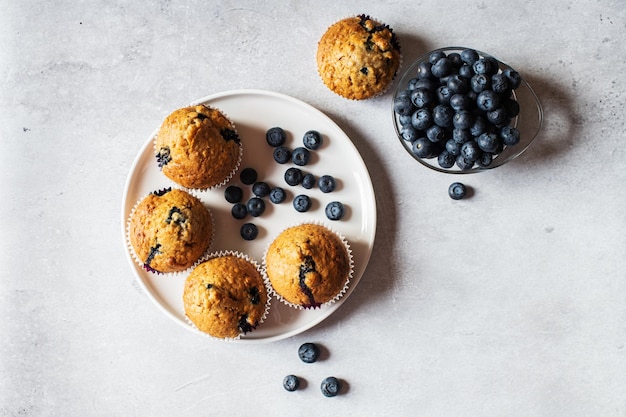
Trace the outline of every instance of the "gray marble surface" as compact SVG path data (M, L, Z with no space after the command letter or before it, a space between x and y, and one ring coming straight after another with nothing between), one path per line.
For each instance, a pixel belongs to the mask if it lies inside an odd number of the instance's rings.
M341 1L78 1L0 1L1 268L0 280L0 416L244 416L397 415L452 416L626 416L626 273L624 267L626 240L625 62L623 51L626 17L622 1L366 1L356 5ZM313 105L331 117L353 139L370 171L378 203L378 229L371 261L357 289L335 314L305 333L275 343L248 345L217 342L203 338L166 318L142 292L129 267L121 237L120 210L123 189L132 161L148 136L171 110L210 93L242 88L264 89L287 94ZM462 178L475 191L470 199L455 203L446 196L452 177L427 170L408 157L395 138L390 116L390 94L359 103L341 99L325 88L316 74L315 52L318 39L332 21L365 12L391 25L401 39L405 63L433 48L460 44L488 51L517 68L536 89L545 110L545 127L529 151L517 160L492 172ZM306 340L322 344L327 352L325 360L312 367L299 362L294 352ZM348 387L341 396L329 400L321 395L317 384L328 374L342 378ZM304 377L306 388L294 393L284 392L280 381L289 372Z

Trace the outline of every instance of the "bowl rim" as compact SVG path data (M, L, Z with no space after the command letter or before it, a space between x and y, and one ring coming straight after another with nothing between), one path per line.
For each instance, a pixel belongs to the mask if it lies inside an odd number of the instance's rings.
M517 70L505 62L495 57L476 48L460 46L448 46L431 50L417 57L402 71L392 97L391 109L392 113L392 119L396 136L405 150L416 160L421 164L433 170L448 174L471 174L489 171L505 164L517 158L525 152L538 136L543 126L544 116L544 112L543 107L537 95L529 83L522 76L520 87L513 91L513 94L516 99L521 86L527 92L535 105L536 115L533 111L537 125L536 127L525 142L515 145L515 151L510 155L504 158L499 155L494 158L494 162L500 159L499 163L493 163L486 167L474 166L471 169L463 170L454 165L453 168L444 168L436 164L436 158L421 158L414 154L406 144L410 143L403 139L400 132L398 116L394 109L394 102L399 93L405 90L409 80L415 77L415 71L420 62L427 60L430 55L435 52L460 52L466 49L470 49L475 51L482 57L487 57L497 60L501 67L501 70L508 69ZM513 120L511 124L517 127L520 117L518 114ZM434 163L427 162L434 159Z

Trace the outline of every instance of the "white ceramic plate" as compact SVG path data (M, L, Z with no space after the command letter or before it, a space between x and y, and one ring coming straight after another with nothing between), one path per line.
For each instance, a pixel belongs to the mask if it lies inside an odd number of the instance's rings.
M261 217L235 220L230 213L232 205L224 199L224 187L195 194L210 208L214 217L216 229L211 251L232 250L244 252L261 264L264 251L276 235L289 226L308 221L320 222L344 235L351 246L355 266L354 275L347 292L337 303L317 309L297 310L273 299L269 314L265 321L254 330L235 342L240 343L278 340L298 334L321 322L340 307L357 285L368 264L375 238L376 220L376 204L372 184L366 167L358 151L347 135L328 117L310 105L288 96L272 92L256 90L237 90L215 94L196 101L192 105L203 103L221 109L235 124L243 144L242 168L251 167L257 170L260 179L274 186L280 186L287 191L288 200L281 204L272 204L266 196L266 211ZM126 228L129 215L135 203L152 191L175 185L160 172L155 159L153 145L156 129L140 150L132 166L125 185L122 206L122 233L130 266L138 281L149 297L165 314L190 330L196 331L185 319L182 297L184 282L187 274L169 275L158 275L146 271L134 261L127 247ZM311 162L300 169L318 177L325 174L331 175L337 180L337 188L331 193L323 193L316 187L308 190L300 186L293 187L286 184L283 177L285 170L293 164L280 165L273 160L272 149L265 140L265 132L273 126L281 126L287 133L287 146L292 149L301 145L304 132L315 129L323 135L323 146L312 153ZM341 201L346 209L344 219L330 222L323 211L327 203L335 200ZM304 214L293 209L292 200L296 194L307 194L313 201L312 209ZM253 222L259 227L259 235L254 241L244 241L238 232L244 222ZM245 200L251 196L251 187L240 184L238 172L229 183L242 186Z

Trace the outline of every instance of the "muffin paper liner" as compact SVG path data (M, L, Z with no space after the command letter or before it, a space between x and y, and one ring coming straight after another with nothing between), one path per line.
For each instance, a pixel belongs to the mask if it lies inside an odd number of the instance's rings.
M358 102L359 101L363 101L382 96L388 92L399 74L403 66L403 56L397 35L390 26L379 19L367 14L361 13L363 14L349 15L338 19L328 26L324 32L323 32L318 41L316 51L316 70L320 79L325 87L337 96L345 99ZM398 67L387 85L379 92L369 97L361 99L346 97L332 89L325 83L322 75L319 70L319 66L317 63L317 51L319 48L319 43L328 30L333 26L343 20L353 18L359 17L364 16L371 20L377 22L388 27L396 36L396 40L398 41L399 63Z
M296 223L286 227L276 234L270 245L267 246L263 254L262 269L264 279L271 295L287 306L301 310L305 309L318 308L331 305L341 299L348 289L354 273L354 262L351 248L345 236L333 228L321 221L307 221L302 223ZM267 268L266 257L271 244L278 236L288 229L307 224L311 224L324 227L336 235L340 239L346 250L348 256L349 268L348 275L341 290L331 299L321 304L321 306L306 306L292 303L276 292L273 287L267 273Z
M128 216L126 227L126 239L127 249L131 255L136 264L145 270L154 274L159 275L178 276L189 272L198 265L205 256L211 252L211 248L215 239L215 222L214 217L211 211L204 202L188 190L182 187L166 187L149 193L145 195L135 203ZM130 232L131 220L139 204L147 197L151 194L163 194L175 188L186 192L199 200L208 211L211 219L211 232L210 243L205 251L194 264L184 270L172 272L164 272L158 271L146 265L138 256L130 240Z
M211 190L219 189L231 180L240 167L243 157L243 143L240 141L239 154L235 166L225 178L220 182L210 187L202 188L196 188L186 187L178 183L164 174L162 174L169 182L178 188L183 189L198 198L200 192ZM222 109L202 103L191 103L187 106L196 106L201 105L221 112L224 117L228 119L237 133L237 128L234 122ZM155 156L157 154L156 143L158 133L158 129L157 132L154 136L153 141L153 152ZM160 172L161 168L159 168Z
M264 312L257 324L252 331L260 326L266 319L269 314L271 303L271 292L261 266L253 259L246 254L238 251L224 250L205 254L192 269L203 262L216 258L224 256L235 256L238 258L243 259L252 264L259 273L265 286L267 294L267 300ZM208 333L204 332L197 327L186 314L183 306L183 313L185 320L192 329L201 335L211 339L223 341L235 341L248 334L243 332L233 338L222 338L211 335Z

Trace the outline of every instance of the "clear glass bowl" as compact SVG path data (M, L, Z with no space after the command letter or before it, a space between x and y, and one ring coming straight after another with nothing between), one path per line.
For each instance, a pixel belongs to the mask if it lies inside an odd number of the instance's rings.
M437 157L431 158L421 158L413 153L411 142L404 140L400 133L401 126L398 114L394 111L393 104L397 96L406 89L410 80L416 78L419 64L424 61L428 61L430 55L434 52L444 52L447 56L451 53L461 53L467 47L446 47L431 51L421 56L411 63L402 75L394 93L392 103L392 115L394 127L398 138L405 149L412 157L425 166L439 172L457 174L466 174L486 171L501 166L522 154L531 144L537 136L541 129L543 121L543 110L538 98L529 84L525 81L523 73L521 73L522 81L519 87L513 91L513 96L518 102L520 109L519 114L511 121L510 125L516 127L520 132L520 140L518 144L505 147L503 151L494 157L490 165L483 167L475 165L470 169L461 170L456 164L451 168L443 168L438 164ZM500 70L513 69L508 65L498 60ZM480 57L492 57L489 54L476 50Z

